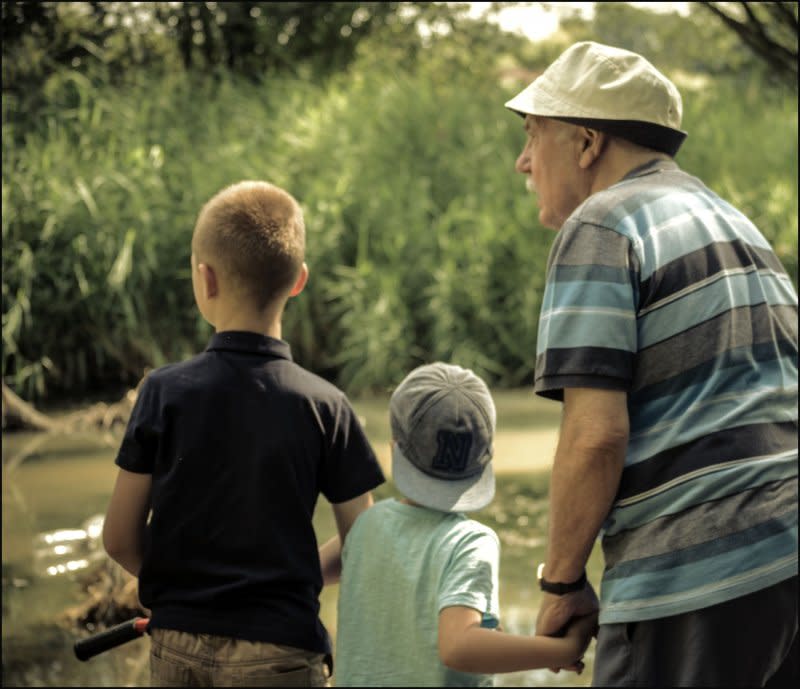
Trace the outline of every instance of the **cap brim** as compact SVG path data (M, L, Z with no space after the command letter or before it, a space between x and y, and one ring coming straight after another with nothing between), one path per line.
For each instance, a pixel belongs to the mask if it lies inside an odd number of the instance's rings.
M485 507L492 501L495 491L495 479L491 462L487 463L480 474L462 480L445 480L432 477L419 470L404 456L396 443L392 451L392 477L399 491L415 502L427 507L447 512L463 512L479 510Z

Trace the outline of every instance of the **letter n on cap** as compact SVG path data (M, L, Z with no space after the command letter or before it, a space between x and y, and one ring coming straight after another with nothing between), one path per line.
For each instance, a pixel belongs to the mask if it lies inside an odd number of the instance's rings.
M438 449L433 461L432 469L450 473L462 473L467 467L472 440L472 434L468 432L460 432L444 430L439 430L437 434Z

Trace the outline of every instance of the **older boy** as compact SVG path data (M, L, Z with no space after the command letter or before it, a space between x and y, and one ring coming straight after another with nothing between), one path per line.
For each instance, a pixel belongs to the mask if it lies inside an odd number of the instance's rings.
M468 518L462 513L482 509L492 501L495 486L491 460L496 415L492 398L484 382L467 368L440 363L418 367L407 376L393 394L390 403L393 479L404 498L383 500L357 518L339 558L335 541L322 546L327 584L337 579L336 565L342 566L337 629L337 683L344 686L492 686L492 674L553 666L582 668L580 661L596 624L596 615L586 616L569 627L564 638L531 637L497 631L499 540L492 529Z
M304 220L296 200L283 190L265 182L242 182L220 191L201 210L192 236L192 285L199 312L217 330L206 350L190 360L156 369L143 383L116 460L119 472L106 516L103 537L108 554L139 579L139 599L151 612L151 681L154 686L324 686L327 682L324 664L330 653L329 637L318 616L322 578L312 516L320 492L331 502L342 542L358 514L373 502L369 491L384 481L381 469L344 393L292 362L289 345L281 339L281 320L286 301L301 292L307 280Z

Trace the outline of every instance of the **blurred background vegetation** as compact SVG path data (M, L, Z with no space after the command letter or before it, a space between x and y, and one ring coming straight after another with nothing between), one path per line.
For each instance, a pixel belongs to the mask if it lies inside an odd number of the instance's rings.
M797 3L689 3L689 14L654 12L625 3L603 2L589 18L560 2L560 30L538 42L502 30L461 3L369 2L2 2L2 190L3 380L25 399L46 403L135 386L146 368L185 358L204 348L211 331L194 310L189 279L190 236L198 209L216 190L242 179L265 179L284 187L301 201L306 217L311 278L306 291L288 305L284 330L296 360L356 395L388 389L419 363L441 358L474 368L496 387L511 387L532 382L537 321L552 232L539 227L534 201L512 168L523 142L522 122L502 105L574 40L592 39L641 52L678 83L684 98L684 126L690 133L677 162L746 213L768 237L797 285ZM484 3L488 15L511 3Z

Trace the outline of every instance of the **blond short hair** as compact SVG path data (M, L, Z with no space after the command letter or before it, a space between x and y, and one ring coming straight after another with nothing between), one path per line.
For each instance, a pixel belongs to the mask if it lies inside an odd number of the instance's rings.
M305 253L305 227L301 208L295 199L283 189L264 181L241 181L220 191L205 204L199 213L192 239L192 249L199 262L208 261L243 295L251 299L255 307L261 311L280 297L288 295L299 276Z

